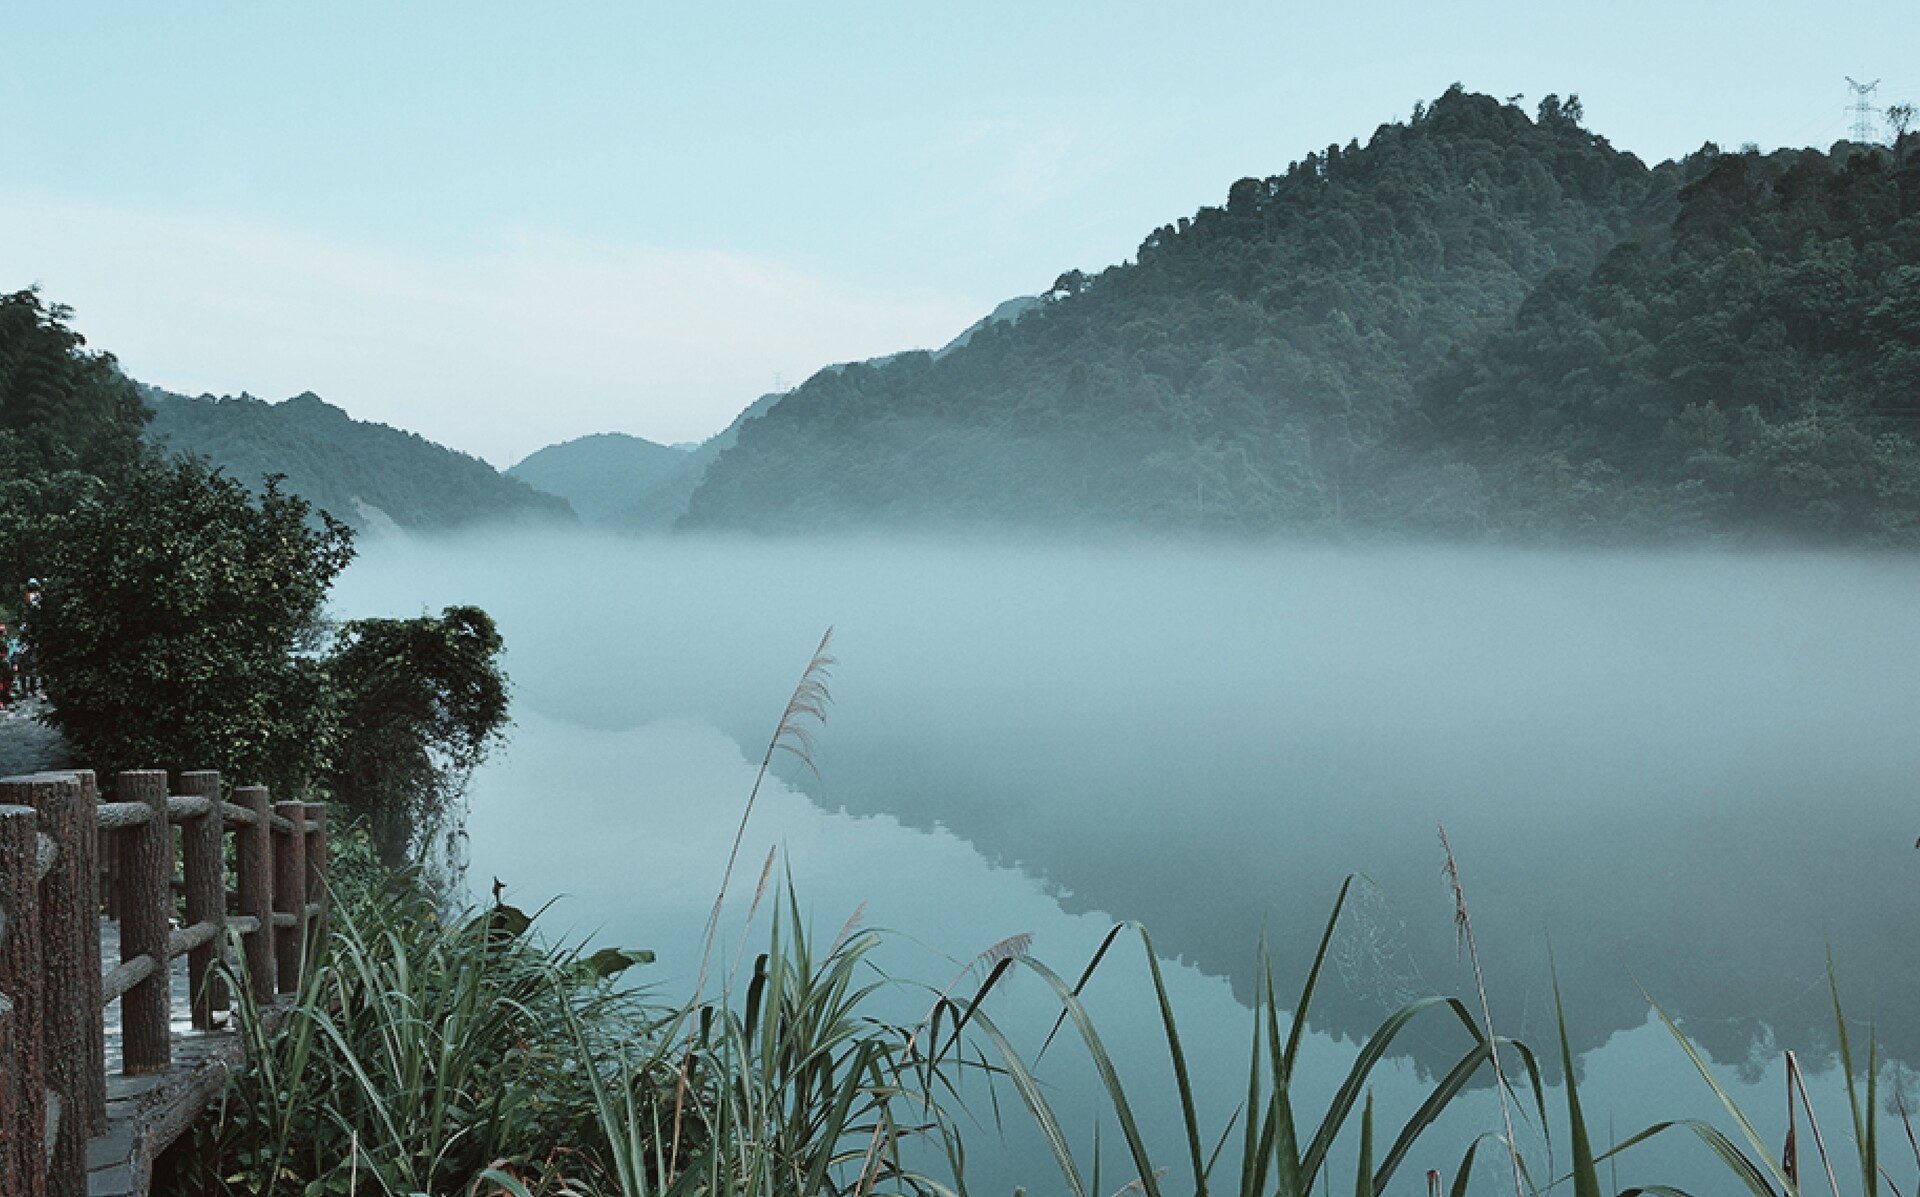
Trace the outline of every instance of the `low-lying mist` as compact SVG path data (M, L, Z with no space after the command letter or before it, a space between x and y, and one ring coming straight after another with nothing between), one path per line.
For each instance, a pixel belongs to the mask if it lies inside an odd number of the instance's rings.
M1473 550L728 540L497 534L453 541L368 543L338 588L343 615L477 602L500 620L520 709L586 727L619 730L692 715L716 725L756 757L822 630L835 627L834 703L811 774L787 771L821 805L942 826L1047 880L1067 906L1147 922L1161 947L1249 988L1263 935L1285 979L1298 975L1343 875L1363 871L1377 889L1342 946L1342 995L1321 1012L1329 1031L1360 1032L1413 991L1464 989L1435 828L1444 822L1458 856L1501 1030L1540 1039L1551 1023L1547 942L1569 996L1578 1048L1643 1022L1650 992L1723 1062L1744 1062L1775 1041L1815 1054L1830 1040L1829 947L1849 1002L1914 993L1920 972L1904 945L1915 923L1920 822L1920 560L1808 554L1569 554ZM1920 1063L1920 1027L1882 1026L1882 1050ZM889 860L873 859L875 885L892 883Z

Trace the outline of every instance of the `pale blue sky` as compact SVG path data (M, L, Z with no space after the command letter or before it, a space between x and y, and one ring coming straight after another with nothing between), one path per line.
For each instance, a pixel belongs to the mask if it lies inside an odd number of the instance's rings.
M1652 161L1704 142L1825 145L1847 130L1845 76L1882 79L1880 103L1920 98L1920 4L1880 0L1851 5L1698 3L1546 4L834 4L683 7L632 4L256 3L14 5L0 17L0 288L38 283L138 377L182 391L247 391L273 399L311 388L360 417L395 423L504 465L549 442L605 429L676 441L709 435L781 375L790 386L827 362L940 343L999 300L1128 257L1149 229L1221 199L1236 177L1276 173L1308 151L1369 133L1455 82L1500 96L1580 93L1591 129Z

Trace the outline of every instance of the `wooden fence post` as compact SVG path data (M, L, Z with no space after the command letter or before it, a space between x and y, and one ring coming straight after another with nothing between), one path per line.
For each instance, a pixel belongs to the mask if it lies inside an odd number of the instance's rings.
M93 897L93 907L87 913L87 922L94 935L88 958L91 966L84 980L90 1017L85 1022L86 1043L84 1071L87 1093L82 1107L90 1137L104 1134L107 1129L104 1017L101 984L102 963L98 938L101 898L96 887ZM97 878L101 875L97 853L100 841L98 826L99 795L96 776L93 770L77 770L72 773L79 786L77 865L90 877Z
M170 973L167 963L172 905L173 837L167 814L167 775L158 770L120 772L115 782L118 801L145 805L153 811L150 819L122 830L120 847L122 871L121 961L150 955L157 967L121 997L123 1072L129 1076L165 1072L170 1063Z
M119 836L111 831L103 830L98 833L97 854L101 875L101 889L103 914L117 923L120 919L118 850Z
M20 1071L14 1044L14 1005L0 983L0 1192L15 1192L20 1187L15 1174L12 1143L17 1115L15 1109L14 1078ZM0 878L4 877L5 861L0 859ZM4 907L0 905L0 923L4 924ZM0 924L0 939L4 940L6 929Z
M86 1071L91 1062L89 1024L100 1022L100 965L97 875L91 850L97 834L97 810L84 804L79 779L67 774L42 774L0 781L0 803L32 806L38 813L40 832L57 847L40 888L40 926L46 1086L58 1099L59 1119L51 1149L48 1191L51 1197L85 1197L87 1141L96 1117L88 1105L93 1089Z
M312 803L307 805L307 823L309 834L307 849L307 890L309 901L318 902L321 908L310 933L316 943L325 944L331 895L328 886L328 810L325 803Z
M226 891L224 860L224 820L218 771L192 771L179 775L182 794L209 799L209 813L182 824L181 851L186 926L213 923L216 929L210 942L190 949L188 956L188 978L193 1027L203 1030L213 1029L215 1011L227 1008L220 979L211 966L224 954Z
M256 1003L263 1007L273 1003L275 991L275 931L273 920L272 832L268 791L263 787L239 787L234 791L235 802L255 815L254 824L242 827L237 835L237 883L240 914L257 920L258 928L245 936L243 943L247 975Z
M8 1066L0 1075L0 1156L0 1189L10 1197L45 1197L45 1071L43 1045L38 881L37 814L30 806L0 806L0 927L0 995L6 999Z
M292 993L298 991L306 940L307 866L306 860L305 803L284 800L274 805L274 812L292 825L274 841L274 908L277 913L292 914L291 924L276 928L277 976L279 993Z

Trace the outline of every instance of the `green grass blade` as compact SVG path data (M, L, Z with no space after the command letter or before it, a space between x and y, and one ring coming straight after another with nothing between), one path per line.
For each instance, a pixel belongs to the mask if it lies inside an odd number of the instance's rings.
M1337 925L1355 878L1350 874L1344 879L1327 921L1299 1000L1294 1008L1292 1022L1284 1050L1279 1059L1280 1074L1283 1078L1290 1079L1306 1023Z
M1185 1056L1182 1048L1171 1002L1151 939L1145 928L1140 927L1139 934L1146 956L1175 1075L1177 1096L1179 1100L1191 1159L1195 1193L1206 1193L1208 1168L1198 1124L1197 1109Z
M1870 1036L1866 1073L1866 1095L1863 1103L1859 1090L1858 1077L1851 1048L1849 1026L1842 1007L1834 962L1829 951L1827 968L1844 1079L1846 1085L1864 1194L1877 1193L1879 1173L1877 1126L1878 1093L1877 1086L1877 1036Z
M1375 1197L1376 1193L1373 1174L1374 1106L1373 1090L1369 1087L1362 1115L1360 1141L1356 1174L1356 1197Z
M1161 1197L1157 1175L1119 1075L1091 1017L1078 997L1061 977L1042 962L1023 956L1022 963L1054 989L1085 1044L1108 1097L1112 1103L1125 1141L1139 1174L1137 1178L1145 1197Z
M1121 933L1127 928L1128 924L1120 923L1109 928L1077 978L1072 991L1077 996L1082 993ZM1064 1008L1033 1058L1035 1065L1039 1063L1066 1022L1068 1016Z
M1362 1048L1326 1113L1314 1138L1301 1158L1301 1172L1309 1183L1315 1178L1339 1133L1354 1109L1372 1071L1385 1056L1393 1041L1411 1020L1426 1010L1436 1006L1452 1006L1464 1010L1455 999L1431 996L1413 1001L1392 1014L1378 1027Z
M1776 1185L1782 1193L1797 1197L1797 1187L1768 1149L1763 1139L1732 1097L1717 1080L1698 1050L1659 1005L1649 998L1651 1007L1685 1052L1699 1074L1719 1099L1760 1161L1758 1165L1731 1144L1722 1133L1702 1124L1687 1122L1732 1166L1733 1162L1714 1139L1705 1134L1702 1129L1707 1130L1743 1161L1745 1168L1770 1179L1770 1185L1764 1182L1760 1192L1772 1193L1771 1185Z
M1575 1197L1602 1197L1602 1189L1588 1128L1579 1098L1575 1063L1571 1052L1563 1001L1555 968L1553 975L1553 992L1566 1095L1572 1175Z
M1456 1172L1455 1177L1449 1189L1449 1197L1466 1197L1473 1163L1479 1146L1485 1139L1477 1136L1468 1147Z
M1303 1174L1299 1150L1297 1126L1292 1110L1289 1074L1285 1066L1285 1051L1279 1031L1279 1009L1269 961L1262 1007L1258 1013L1266 1023L1272 1092L1269 1102L1273 1134L1268 1144L1281 1195L1304 1194L1309 1191L1311 1178Z
M1419 1135L1430 1126L1490 1059L1492 1050L1487 1043L1477 1045L1458 1061L1403 1126L1380 1165L1373 1182L1376 1190L1384 1190L1391 1178L1410 1152Z
M1088 1197L1087 1190L1058 1119L1026 1064L990 1017L977 1009L972 1017L975 1023L1000 1054L1008 1075L1048 1144L1061 1171L1071 1197Z

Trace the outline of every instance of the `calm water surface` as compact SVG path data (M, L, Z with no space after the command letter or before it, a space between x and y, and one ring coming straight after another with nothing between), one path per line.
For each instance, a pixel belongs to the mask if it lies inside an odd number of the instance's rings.
M474 601L500 620L517 695L512 747L475 781L470 829L475 887L495 877L573 934L660 952L656 981L680 994L698 969L699 935L765 741L823 628L835 626L835 701L812 775L789 765L755 810L742 854L743 894L773 849L822 937L855 915L888 931L887 969L940 989L991 943L1020 932L1061 972L1076 972L1117 919L1146 923L1167 962L1189 1052L1219 1127L1243 1090L1250 996L1264 940L1284 991L1296 988L1342 877L1362 873L1315 1016L1301 1089L1315 1111L1338 1084L1361 1036L1411 996L1472 991L1455 939L1436 829L1444 822L1459 860L1500 1032L1553 1043L1549 951L1565 989L1588 1112L1602 1137L1679 1115L1726 1118L1648 1005L1647 994L1679 1019L1766 1128L1781 1123L1784 1047L1811 1065L1830 1136L1848 1120L1834 1071L1828 952L1853 1015L1877 1021L1893 1083L1920 1060L1920 1021L1905 1017L1916 982L1920 812L1920 562L1806 555L1565 555L1419 550L621 540L496 536L465 541L369 544L338 588L341 614L403 614ZM1096 978L1089 999L1123 1067L1148 1094L1172 1091L1137 947ZM975 1135L984 1192L1058 1187L1037 1141L1016 1127L1002 1148L990 1127ZM1638 1147L1620 1163L1619 1183L1663 1181L1714 1193L1730 1183L1695 1142ZM1461 1048L1436 1018L1379 1080L1381 1113L1405 1117L1422 1072ZM1406 1192L1500 1119L1490 1093L1459 1106L1401 1177ZM1084 1062L1062 1042L1045 1059L1067 1126L1089 1154L1099 1120ZM1024 976L995 1000L1000 1017L1037 1043L1054 1012L1039 981ZM1169 1166L1183 1159L1177 1128L1166 1109L1149 1112Z

